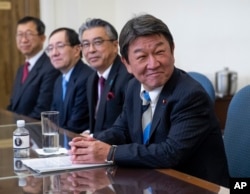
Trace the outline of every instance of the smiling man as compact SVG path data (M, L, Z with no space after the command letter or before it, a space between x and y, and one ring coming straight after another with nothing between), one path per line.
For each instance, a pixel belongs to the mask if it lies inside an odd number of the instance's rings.
M136 77L129 82L123 110L121 114L111 128L105 131L94 138L88 137L78 137L72 140L71 144L72 163L96 163L106 161L109 163L114 163L119 166L157 168L172 168L183 172L221 185L228 186L229 179L227 162L220 127L214 112L213 103L202 86L185 72L175 67L174 50L174 43L172 35L167 26L159 19L151 15L142 15L132 19L127 22L120 33L119 44L123 62L126 66L128 71Z
M125 97L125 93L128 81L132 78L132 75L128 73L118 54L118 34L114 27L109 23L101 19L89 19L80 27L79 36L81 43L83 55L88 63L96 72L91 75L88 81L87 93L89 110L90 123L90 128L87 132L96 134L112 126L117 117L121 113Z
M93 73L93 70L86 64L81 60L81 51L80 42L78 38L78 34L72 29L63 27L56 29L51 33L49 37L49 41L48 45L46 49L48 55L54 67L59 70L61 74L55 82L53 100L51 110L60 112L60 116L59 123L60 127L64 128L77 133L80 133L89 128L89 114L87 100L86 90L88 77Z
M28 116L36 119L40 119L40 114L42 111L46 111L50 109L52 99L53 91L53 87L54 83L60 72L54 69L49 59L46 54L43 50L43 45L46 38L45 35L45 26L43 22L39 19L34 17L26 16L18 21L17 25L16 38L16 42L18 50L25 56L25 64L21 65L18 69L15 79L12 94L10 99L10 103L7 108L7 109L16 113Z

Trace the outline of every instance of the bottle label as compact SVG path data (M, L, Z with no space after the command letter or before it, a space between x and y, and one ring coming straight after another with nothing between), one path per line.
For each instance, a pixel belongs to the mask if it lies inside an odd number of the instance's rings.
M21 172L27 170L27 169L23 164L21 160L22 159L16 158L15 157L13 162L14 166L14 171L17 172Z
M29 135L14 135L13 138L13 148L18 148L20 149L25 148L29 148L30 146Z

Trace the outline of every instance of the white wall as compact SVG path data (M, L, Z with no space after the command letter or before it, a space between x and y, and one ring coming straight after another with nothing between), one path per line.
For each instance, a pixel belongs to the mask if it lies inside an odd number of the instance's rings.
M88 18L99 17L108 21L114 25L119 32L127 20L141 13L150 13L163 20L169 27L174 37L175 43L175 50L176 66L187 71L197 71L206 74L214 84L215 73L225 67L229 67L229 69L238 72L238 89L250 83L250 27L249 23L250 13L250 1L246 0L40 0L41 8L41 17L47 26L47 35L55 28L65 26L73 28L77 31L80 25Z

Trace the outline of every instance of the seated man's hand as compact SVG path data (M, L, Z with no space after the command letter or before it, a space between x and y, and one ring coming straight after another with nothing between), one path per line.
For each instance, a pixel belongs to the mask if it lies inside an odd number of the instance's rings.
M92 137L88 136L87 137L83 136L85 137L77 137L73 139L72 140L69 144L71 147L71 151L70 149L69 153L71 156L72 163L75 164L87 163L91 164L104 163L107 158L107 156L109 152L111 146L110 145L103 142L97 140Z
M76 172L73 172L61 175L61 181L64 192L66 190L74 191L74 193L79 193L82 191L87 191L94 192L109 186L110 184L109 178L107 177L106 173L106 169L102 168L97 168L99 169L84 170Z

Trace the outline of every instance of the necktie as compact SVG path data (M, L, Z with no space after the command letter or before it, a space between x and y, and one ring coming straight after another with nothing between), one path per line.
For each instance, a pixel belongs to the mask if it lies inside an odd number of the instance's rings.
M100 92L100 97L102 94L104 89L105 83L105 78L101 76L99 78Z
M68 82L65 77L66 76L63 76L62 83L62 97L63 101L65 98L67 87Z
M143 109L142 120L143 137L143 143L146 144L148 142L150 131L152 119L152 110L150 104L151 100L148 92L147 91L143 91L143 95L142 108Z
M99 89L98 96L96 106L96 113L97 113L99 106L102 94L104 90L105 82L105 78L101 76L100 76L98 81L99 87L100 91Z
M29 62L27 60L24 65L22 79L22 83L24 83L24 82L27 78L29 73L28 66L29 66Z

